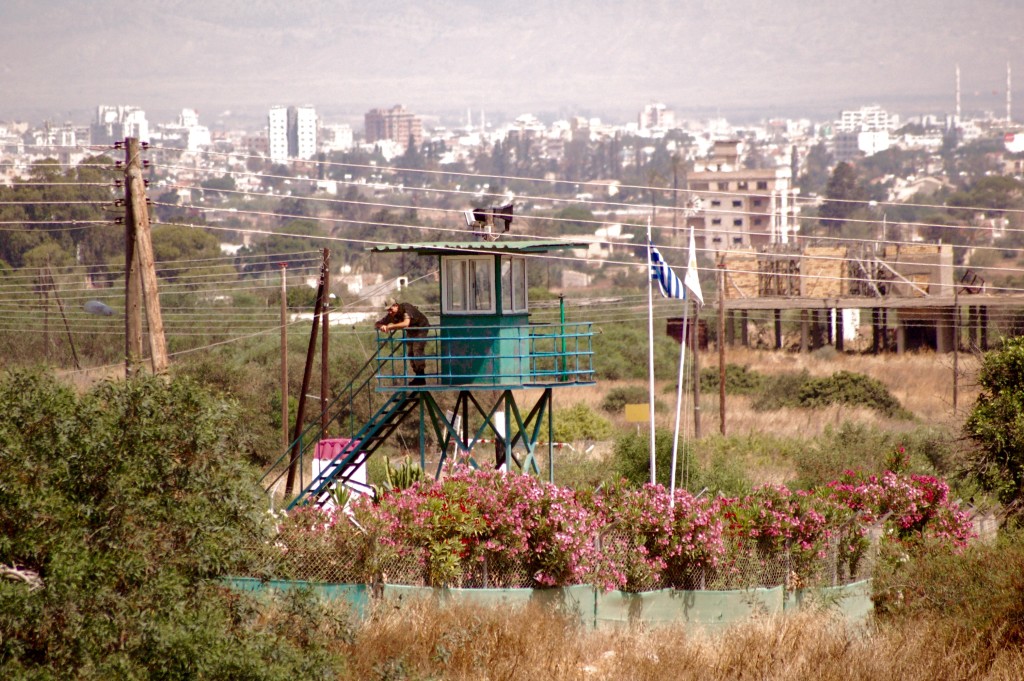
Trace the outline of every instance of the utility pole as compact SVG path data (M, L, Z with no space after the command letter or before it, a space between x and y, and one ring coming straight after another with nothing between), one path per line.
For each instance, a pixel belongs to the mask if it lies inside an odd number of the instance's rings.
M139 153L140 146L137 138L126 138L125 143L128 154L125 174L126 178L125 184L128 197L126 202L135 234L135 249L141 275L143 296L146 307L152 367L154 374L163 374L167 371L168 361L158 290L150 228L150 224L141 159Z
M126 377L131 377L138 369L143 357L142 338L141 306L142 292L136 250L136 223L133 208L131 184L128 180L128 169L134 157L138 158L138 140L131 138L125 138L125 204L126 208L125 227L125 369Z
M281 323L281 374L280 379L282 434L282 451L286 451L289 443L289 401L288 378L288 354L287 339L288 331L286 269L287 271L287 263L281 263L280 267L281 277L281 303L280 307Z
M285 489L285 496L289 497L292 493L301 451L301 445L299 438L302 432L305 409L306 397L311 379L313 360L315 356L317 337L324 296L324 271L322 267L315 304L313 321L306 359L301 390L297 407L297 413L293 433L291 454Z
M954 298L953 323L953 375L952 402L954 414L958 407L958 379L959 371L958 362L960 338L960 314L958 294L959 286L954 280Z
M65 329L76 369L81 370L81 367L68 321L65 312L64 306L61 297L57 291L55 283L49 263L47 263L46 274L49 290L53 292Z
M722 436L726 436L726 364L725 341L725 268L724 255L719 259L718 268L719 283L718 292L718 335L719 373L720 432Z
M328 422L329 387L329 319L330 297L330 251L327 247L323 251L322 271L323 287L321 291L322 300L321 307L322 311L321 318L322 324L321 357L320 404L321 408L321 438L326 437Z
M700 308L695 300L694 303L694 323L691 328L692 338L692 365L693 385L694 407L694 440L699 440L701 436L700 386L700 364L699 351L700 321L699 316ZM683 342L687 342L684 337Z

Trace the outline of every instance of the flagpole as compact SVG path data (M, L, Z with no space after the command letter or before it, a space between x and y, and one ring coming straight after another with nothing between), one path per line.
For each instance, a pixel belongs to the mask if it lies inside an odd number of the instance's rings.
M651 276L652 251L651 228L650 218L648 218L647 227L647 237L648 299L648 318L649 378L649 411L650 429L649 456L650 482L653 486L656 482L655 430L654 385L654 359L653 336L653 280Z
M680 356L677 383L677 395L673 444L672 445L670 491L670 507L674 507L674 499L677 465L678 444L679 438L682 401L686 342L687 334L688 302L684 293L684 312L682 328L682 336L680 344Z

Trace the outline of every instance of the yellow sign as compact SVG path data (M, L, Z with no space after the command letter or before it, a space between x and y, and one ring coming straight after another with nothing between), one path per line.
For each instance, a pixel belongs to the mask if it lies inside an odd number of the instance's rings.
M625 417L628 422L644 422L648 421L650 416L649 407L649 403L644 403L640 404L625 404Z

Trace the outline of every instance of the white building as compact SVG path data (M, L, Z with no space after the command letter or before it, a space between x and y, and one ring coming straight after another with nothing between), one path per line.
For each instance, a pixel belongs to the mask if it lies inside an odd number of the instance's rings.
M317 153L317 127L318 123L315 108L311 106L274 106L268 112L268 150L271 161L275 163L285 163L290 159L313 159Z
M675 114L662 103L652 103L644 106L639 115L638 120L638 126L640 130L665 130L675 128Z
M889 132L884 130L874 131L863 130L852 132L839 132L833 138L832 142L834 155L837 161L849 161L861 155L870 156L890 148L891 142Z
M349 124L334 124L322 126L321 130L324 138L321 145L326 151L339 151L343 152L350 151L354 145L354 136L352 128Z
M144 111L138 107L130 106L113 106L99 105L97 109L97 115L94 123L91 127L91 144L111 144L129 137L137 138L142 142L150 142L149 125Z
M293 158L309 160L316 157L317 152L317 128L318 120L314 106L288 107L288 125L289 153Z
M286 163L289 157L288 150L288 121L287 108L282 106L276 106L269 109L268 120L268 148L270 160L274 163Z
M899 125L899 117L896 113L891 115L879 106L871 106L853 110L841 111L840 120L836 122L836 132L868 132L895 131Z

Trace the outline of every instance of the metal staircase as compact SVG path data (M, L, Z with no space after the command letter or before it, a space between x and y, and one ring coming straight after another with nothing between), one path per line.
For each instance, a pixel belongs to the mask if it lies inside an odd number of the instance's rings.
M358 467L368 459L397 427L418 402L415 392L401 390L391 394L380 408L363 424L357 414L358 403L364 400L370 411L374 410L376 374L382 361L389 361L384 352L375 354L355 372L355 376L324 409L329 416L323 428L320 419L306 426L279 458L268 467L259 481L261 486L272 495L291 472L298 471L298 486L301 491L293 497L290 489L286 488L284 502L288 510L302 503L314 503L320 506L327 501L333 482L348 483ZM340 435L350 440L308 484L303 478L303 473L324 434L325 428L332 428Z
M379 447L393 432L418 403L416 392L408 391L392 393L385 403L328 464L288 503L287 510L291 509L298 505L307 504L321 506L328 501L332 487L337 484L343 485L350 482L354 473Z

